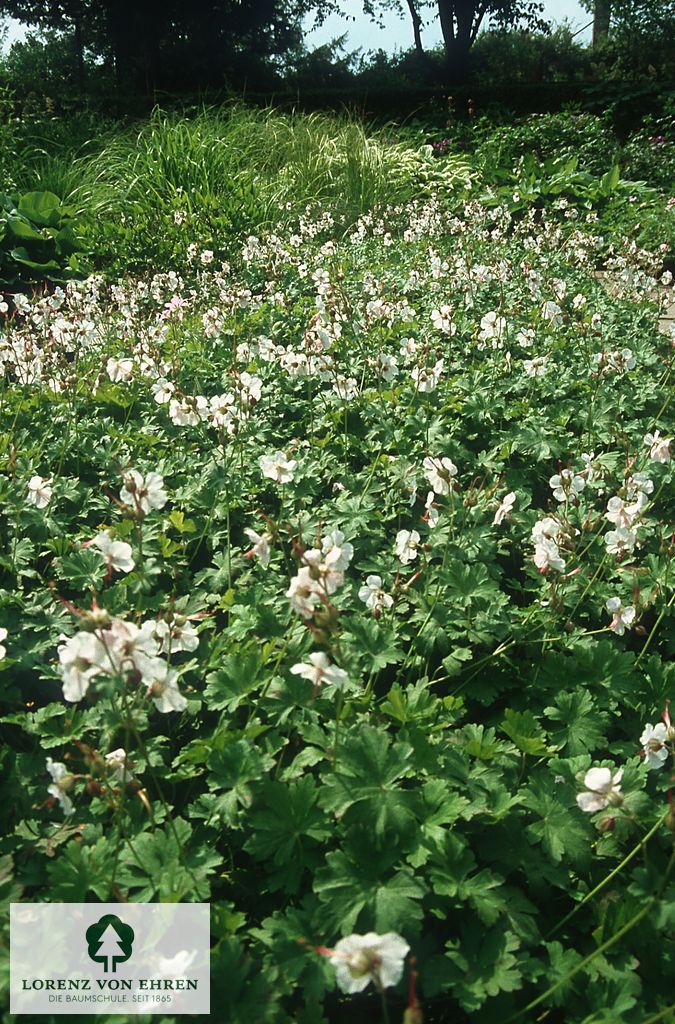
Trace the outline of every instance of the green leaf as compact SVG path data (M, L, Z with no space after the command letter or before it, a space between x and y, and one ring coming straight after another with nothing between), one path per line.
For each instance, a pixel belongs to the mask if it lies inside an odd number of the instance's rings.
M546 734L530 711L518 712L507 708L501 727L504 732L510 737L521 752L528 755L539 756L553 752L553 748L549 747L546 742Z
M48 191L34 191L22 195L18 204L18 212L23 216L43 227L56 227L63 218L64 212L61 207L61 201L55 194Z
M209 757L208 762L210 773L207 780L209 788L215 795L209 802L210 817L216 816L229 825L236 825L240 809L250 808L253 801L253 783L261 779L274 763L273 758L264 754L247 740L239 740L227 744L223 749L214 751Z
M447 945L446 957L449 962L448 985L464 1010L470 1013L479 1010L488 998L497 996L501 992L514 992L523 986L523 978L515 952L519 949L520 942L514 934L499 928L486 929L476 925L462 927L461 940L451 940Z
M590 861L592 833L575 804L573 808L566 807L561 800L561 793L553 778L549 775L533 780L522 795L522 804L537 815L540 819L527 827L527 832L533 843L541 843L548 854L556 864L565 856L578 865L585 865Z
M332 831L318 804L318 789L314 780L310 775L288 784L270 781L266 784L249 820L252 834L243 847L257 859L271 862L268 866L268 884L271 891L281 888L288 892L295 892L305 871L323 862L323 854L318 852L317 843L330 837Z
M606 743L605 728L610 718L606 713L598 711L591 695L583 689L572 692L558 694L554 706L544 708L544 714L554 721L560 723L557 729L551 730L550 735L559 751L570 757L604 748Z
M392 743L386 733L372 727L364 727L360 733L349 737L340 749L338 765L334 773L323 777L322 805L340 818L352 807L356 812L347 819L367 821L380 837L386 829L403 830L413 823L413 794L402 790L398 782L413 773L410 763L413 748L399 741Z
M223 663L217 670L208 674L206 678L205 698L211 708L215 710L225 709L229 711L235 711L246 697L262 683L264 663L258 646L234 650L224 658Z
M87 846L81 843L69 842L61 852L57 860L49 865L50 893L54 901L71 902L84 902L88 894L93 892L102 902L108 899L114 859L114 846L106 838L100 837L94 846Z
M169 516L169 521L176 530L182 534L196 532L197 527L194 521L190 519L186 520L184 512L179 510L173 510Z
M28 241L42 243L46 241L44 237L29 221L22 217L14 215L7 218L7 226L14 237L22 241Z
M56 567L58 577L66 581L79 590L86 590L90 588L99 588L106 574L106 567L104 561L99 554L92 550L82 549L73 552L58 560Z
M135 898L140 902L151 901L155 896L162 902L200 901L209 895L208 877L223 861L222 855L215 850L205 836L196 834L192 843L193 827L179 817L163 828L143 833L134 837L133 850L127 848L124 853L124 871L120 872L120 885L127 884L134 892Z
M398 663L403 658L403 652L398 644L395 632L392 627L383 625L373 618L364 617L360 619L352 619L345 635L351 642L355 651L364 664L366 672L376 672L390 664Z
M394 930L404 932L411 927L415 928L422 917L422 908L418 905L425 892L425 887L408 868L401 868L393 873L387 872L382 861L375 856L366 857L348 856L344 851L334 851L326 855L325 865L317 871L314 882L314 891L318 894L322 904L322 914L327 927L345 934L354 930L359 919L368 927L374 927L379 932Z

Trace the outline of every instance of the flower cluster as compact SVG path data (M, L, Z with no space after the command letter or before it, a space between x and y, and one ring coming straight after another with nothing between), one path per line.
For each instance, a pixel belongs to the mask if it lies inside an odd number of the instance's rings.
M178 689L179 672L171 667L166 655L184 650L195 650L199 640L193 628L186 620L174 619L147 620L140 625L109 616L101 610L95 610L88 618L88 628L63 641L58 651L60 672L63 682L63 695L66 700L76 702L83 699L94 679L106 677L144 688L159 712L184 711L188 702Z

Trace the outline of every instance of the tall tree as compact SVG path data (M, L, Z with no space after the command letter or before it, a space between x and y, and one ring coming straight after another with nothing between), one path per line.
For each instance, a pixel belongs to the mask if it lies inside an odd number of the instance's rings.
M72 33L78 50L77 61L81 63L84 49L112 61L118 86L128 92L141 91L151 94L157 86L170 90L177 82L182 87L198 88L205 85L220 84L232 59L246 53L261 58L271 58L298 44L302 16L309 8L309 0L192 0L188 3L183 0L0 0L0 12L30 25Z
M505 28L523 25L545 31L550 27L543 19L543 3L538 0L363 0L363 10L379 21L383 10L396 10L402 15L406 6L412 21L416 49L422 53L421 30L423 21L422 12L428 9L431 19L438 19L444 44L446 60L446 75L449 83L461 83L465 81L469 70L469 53L480 29L488 18L494 27ZM313 5L320 23L330 13L341 13L340 4L335 0L315 0Z
M592 47L596 48L608 37L611 17L611 0L595 0L593 11Z

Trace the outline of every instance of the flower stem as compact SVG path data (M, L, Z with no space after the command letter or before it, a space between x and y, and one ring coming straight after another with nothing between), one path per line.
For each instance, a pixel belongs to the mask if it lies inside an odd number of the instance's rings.
M380 995L382 1010L382 1016L383 1024L390 1024L390 1019L386 997L385 989L379 979L375 979L375 982Z

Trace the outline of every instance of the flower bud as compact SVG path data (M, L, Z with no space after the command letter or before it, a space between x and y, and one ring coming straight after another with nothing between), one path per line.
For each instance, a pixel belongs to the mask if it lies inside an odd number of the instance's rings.
M423 1012L421 1006L412 1006L414 1007L409 1007L405 1010L402 1024L423 1024Z
M93 632L99 629L108 627L111 623L111 617L105 609L96 606L89 611L85 612L80 622L82 631L89 632Z

